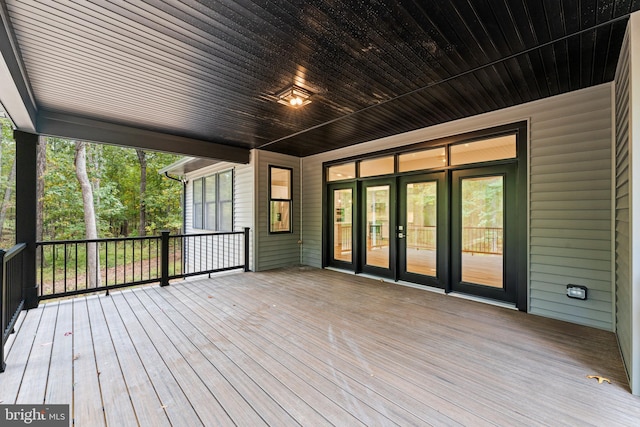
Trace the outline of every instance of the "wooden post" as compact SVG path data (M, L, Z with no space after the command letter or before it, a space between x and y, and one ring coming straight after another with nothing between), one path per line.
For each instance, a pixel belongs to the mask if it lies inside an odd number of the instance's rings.
M160 286L165 286L169 285L169 237L170 231L164 230L160 232L161 234L161 277Z

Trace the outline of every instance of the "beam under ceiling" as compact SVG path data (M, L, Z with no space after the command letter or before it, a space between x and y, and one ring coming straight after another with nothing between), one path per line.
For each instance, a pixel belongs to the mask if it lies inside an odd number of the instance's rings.
M37 108L26 75L25 69L18 54L17 45L8 14L5 3L0 1L0 102L16 127L21 130L32 132L36 132L36 124Z
M221 144L213 142L172 135L138 128L65 114L40 110L38 115L37 124L38 134L105 143L129 147L166 152L245 164L249 163L250 149Z

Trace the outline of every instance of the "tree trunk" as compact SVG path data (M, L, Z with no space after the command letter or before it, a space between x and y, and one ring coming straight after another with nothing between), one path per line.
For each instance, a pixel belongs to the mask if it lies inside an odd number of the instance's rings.
M76 175L81 187L83 202L86 235L86 239L97 239L97 228L93 197L93 193L91 184L87 174L86 165L86 143L83 141L76 141L75 154L74 162L76 171ZM100 286L101 282L98 253L97 252L97 243L89 243L87 246L87 263L88 267L87 276L87 287L92 288Z
M43 223L44 201L44 179L46 171L46 157L47 143L46 138L41 137L39 141L37 155L37 190L36 198L37 196L36 239L38 242L43 240Z
M147 180L146 176L147 166L146 153L142 150L136 149L140 165L140 214L138 232L139 236L143 237L146 236L146 192Z
M2 204L0 211L0 243L3 238L4 229L4 225L8 208L10 203L11 195L13 188L13 182L15 181L16 169L16 160L14 156L14 158L10 173L6 185L6 187Z

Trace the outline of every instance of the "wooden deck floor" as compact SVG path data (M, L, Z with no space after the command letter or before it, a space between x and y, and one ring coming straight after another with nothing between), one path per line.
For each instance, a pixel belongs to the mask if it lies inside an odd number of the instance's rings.
M613 334L462 299L327 270L299 268L257 273L236 273L214 278L179 282L163 289L156 286L45 304L27 313L9 347L6 372L0 375L0 403L70 403L75 425L212 426L430 425L503 426L561 425L632 426L640 421L640 398L630 395ZM612 385L585 378L592 373L610 378Z

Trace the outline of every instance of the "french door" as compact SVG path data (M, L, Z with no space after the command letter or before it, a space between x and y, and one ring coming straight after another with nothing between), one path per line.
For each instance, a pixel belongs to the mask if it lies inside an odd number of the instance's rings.
M328 241L328 265L384 277L442 288L448 292L453 291L510 302L516 302L519 257L516 204L516 164L500 165L412 175L399 176L328 185L329 222Z
M518 273L517 226L515 178L515 165L505 165L452 171L451 195L451 290L509 302L516 302Z

